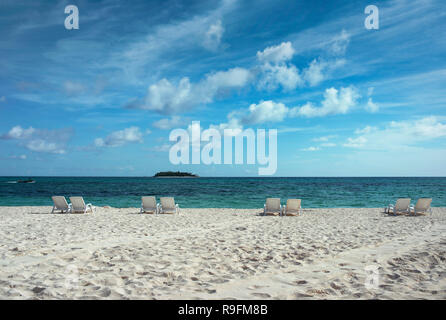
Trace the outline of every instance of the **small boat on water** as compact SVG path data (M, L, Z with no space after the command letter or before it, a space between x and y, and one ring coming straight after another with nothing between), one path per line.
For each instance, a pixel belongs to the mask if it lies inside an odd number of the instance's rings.
M24 180L17 180L17 183L35 183L35 180L28 178L30 179Z

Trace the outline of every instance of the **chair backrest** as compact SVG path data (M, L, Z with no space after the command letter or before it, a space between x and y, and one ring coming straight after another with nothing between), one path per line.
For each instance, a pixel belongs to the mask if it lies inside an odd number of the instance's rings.
M423 212L429 210L432 200L432 198L419 198L417 202L415 207L415 211L419 211Z
M402 210L407 210L409 208L411 199L409 198L402 198L398 199L395 205L395 208L397 211Z
M84 211L86 206L84 201L83 197L70 197L70 201L72 205L73 210L76 211Z
M52 198L55 208L59 210L68 210L69 207L65 197L63 196L53 196Z
M156 208L156 200L155 196L143 196L142 199L142 207L145 208L152 209Z
M298 211L300 209L301 205L301 199L288 199L286 205L286 210L289 211Z
M175 202L173 197L161 197L160 199L161 205L163 209L175 209Z
M266 201L266 210L269 211L280 211L280 198L267 198Z

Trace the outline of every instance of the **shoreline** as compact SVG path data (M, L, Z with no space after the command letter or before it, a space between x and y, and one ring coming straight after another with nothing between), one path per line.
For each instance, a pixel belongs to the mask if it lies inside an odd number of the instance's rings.
M361 209L377 210L384 214L384 206L380 207L302 207L303 212L308 211L306 212L317 210L335 210L339 209L352 210L356 209L363 210ZM221 207L184 207L180 206L180 210L231 210L252 211L256 210L259 212L263 212L263 208L243 208ZM45 208L49 210L48 213L50 213L52 209L52 205L45 205L47 206L39 205L6 205L0 204L0 212L2 208ZM139 212L140 207L116 207L108 205L95 206L94 203L92 205L97 209L105 209L128 210L134 210ZM446 210L446 207L437 207L431 206L432 210L437 210L441 211ZM69 214L68 212L63 214ZM57 212L54 214L58 214Z
M433 216L389 216L382 213L382 208L344 208L304 209L303 215L295 217L265 217L256 215L263 209L182 208L180 216L139 214L139 208L98 208L94 214L50 214L51 206L25 206L21 207L0 207L0 283L0 298L5 299L446 299L446 250L446 208L433 208ZM368 283L371 270L377 271L377 285Z

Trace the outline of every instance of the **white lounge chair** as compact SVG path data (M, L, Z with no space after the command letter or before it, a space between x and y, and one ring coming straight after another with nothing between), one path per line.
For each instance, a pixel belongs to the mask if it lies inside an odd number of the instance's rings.
M264 211L263 215L277 216L282 214L282 207L280 203L280 198L267 198L264 207Z
M419 214L424 215L428 212L430 212L432 215L432 210L431 206L432 198L419 198L415 206L411 205L410 207L410 211L413 215L417 215Z
M385 212L389 214L392 213L395 215L400 214L406 214L410 213L410 203L411 199L409 198L401 198L397 200L395 205L391 204L385 209Z
M288 216L296 216L300 214L301 214L301 199L288 199L286 204L283 209L283 215Z
M68 204L65 197L63 196L54 196L52 197L53 203L53 208L51 213L54 213L56 209L62 211L59 213L69 213L67 212L71 211L71 204Z
M173 197L161 197L160 200L161 203L159 211L160 214L179 214L179 207L177 203L176 205Z
M156 201L156 200L155 196L144 196L143 198L142 196L142 201L141 206L140 213L145 213L158 214L159 210L159 205Z
M87 204L85 204L83 197L70 197L71 207L70 213L87 213L88 211L92 212L96 209L95 208L91 203Z

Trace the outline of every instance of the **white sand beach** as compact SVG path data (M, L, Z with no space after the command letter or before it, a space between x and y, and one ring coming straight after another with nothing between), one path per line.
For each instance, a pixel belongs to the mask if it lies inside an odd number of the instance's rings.
M260 209L181 209L181 216L138 214L138 209L98 208L94 214L49 214L51 207L0 207L0 299L376 299L446 299L446 208L433 208L433 215L412 217L384 215L382 208L368 209L363 208L307 209L299 217L259 217Z

